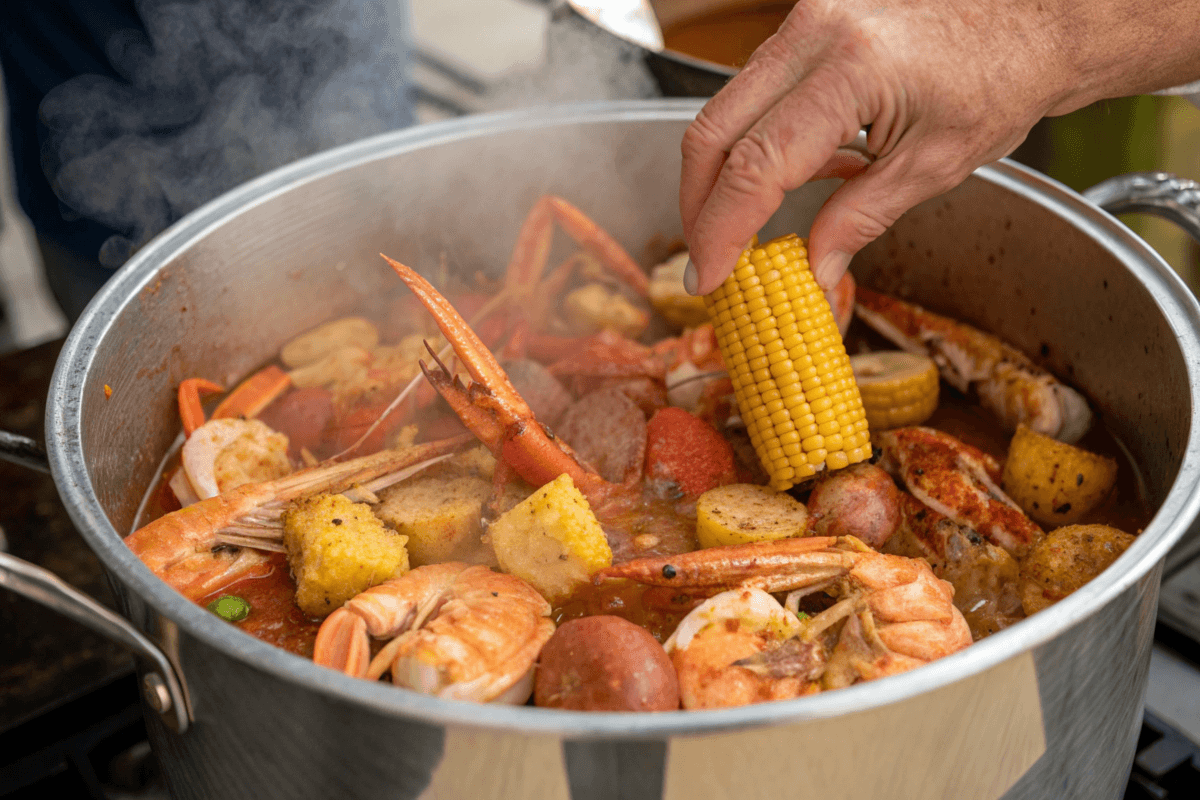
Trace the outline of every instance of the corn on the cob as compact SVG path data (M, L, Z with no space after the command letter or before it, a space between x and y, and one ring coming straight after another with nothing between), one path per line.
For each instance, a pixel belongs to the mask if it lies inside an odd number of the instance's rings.
M867 459L871 452L867 422L853 373L829 305L810 272L804 242L793 233L758 247L753 243L743 253L732 275L705 300L750 438L776 490L782 491L825 468L838 469Z
M939 393L939 371L934 361L926 356L898 351L885 351L854 356L850 360L860 392L869 427L876 430L918 425L929 419L937 408Z

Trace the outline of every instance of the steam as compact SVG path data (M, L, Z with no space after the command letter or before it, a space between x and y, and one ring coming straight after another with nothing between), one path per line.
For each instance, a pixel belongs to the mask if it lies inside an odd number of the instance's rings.
M44 168L67 212L90 218L122 233L102 244L99 263L115 268L162 229L215 196L255 176L319 150L409 124L414 117L406 83L405 15L403 3L353 0L140 0L136 6L148 32L122 31L108 41L105 54L126 83L98 76L81 76L55 88L39 110L52 135L44 151Z
M653 77L643 60L644 50L601 29L578 15L564 4L555 10L547 36L546 60L542 66L515 74L491 87L483 101L486 109L505 109L514 107L600 100L653 98L661 94Z

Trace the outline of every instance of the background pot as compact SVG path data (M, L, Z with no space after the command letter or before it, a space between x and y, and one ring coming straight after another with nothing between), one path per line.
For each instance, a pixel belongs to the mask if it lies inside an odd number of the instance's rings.
M415 266L434 267L444 251L456 267L502 269L522 215L539 194L552 190L578 202L639 256L642 243L679 236L676 201L680 136L699 104L664 102L604 104L467 119L385 135L305 160L252 182L196 211L143 249L91 304L62 351L48 402L47 449L65 506L116 582L125 615L157 642L170 665L144 665L143 675L180 675L174 709L187 711L182 735L151 713L151 735L173 793L180 797L226 796L565 797L772 797L804 786L820 797L1118 797L1127 776L1140 716L1162 560L1200 510L1195 394L1200 308L1165 264L1123 226L1073 193L1017 165L1003 162L980 170L959 188L912 211L856 260L859 279L991 328L1085 390L1142 470L1147 499L1160 510L1133 547L1103 576L1046 612L928 667L901 676L796 701L725 710L638 716L569 713L451 703L340 676L242 634L162 585L123 545L143 489L176 432L174 388L182 377L199 374L226 382L258 364L297 331L368 302L395 285L376 255L381 249ZM826 181L792 193L766 233L805 229L833 184ZM148 698L173 698L170 687L148 680Z

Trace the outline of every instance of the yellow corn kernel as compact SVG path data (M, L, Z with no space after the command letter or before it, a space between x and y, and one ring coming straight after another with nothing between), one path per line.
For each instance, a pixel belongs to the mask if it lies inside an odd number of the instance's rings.
M886 351L855 356L849 359L858 383L866 420L872 428L885 429L922 424L932 415L938 404L939 386L939 374L936 364L926 356L897 351Z
M867 421L853 370L824 295L810 273L804 241L792 234L758 246L755 241L744 251L731 276L705 300L724 359L735 366L730 370L736 398L750 437L774 489L782 491L824 469L837 469L865 460L871 454Z

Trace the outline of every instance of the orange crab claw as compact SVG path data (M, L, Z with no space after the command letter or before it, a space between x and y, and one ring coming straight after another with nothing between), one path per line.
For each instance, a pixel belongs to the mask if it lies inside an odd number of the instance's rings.
M178 408L185 435L189 436L199 427L205 423L206 419L200 400L201 396L225 391L223 387L211 381L201 378L189 378L181 382L178 389Z
M292 384L288 375L275 365L270 365L256 372L240 384L222 400L212 414L212 419L237 417L252 418L256 416Z
M531 409L512 385L498 361L454 308L428 281L409 267L381 254L430 313L475 382L468 387L452 376L435 356L436 370L421 364L428 379L456 412L465 425L489 448L497 459L505 461L525 480L535 486L541 486L563 474L568 474L578 489L594 503L605 500L616 487L582 464L568 445L548 432L535 418Z

